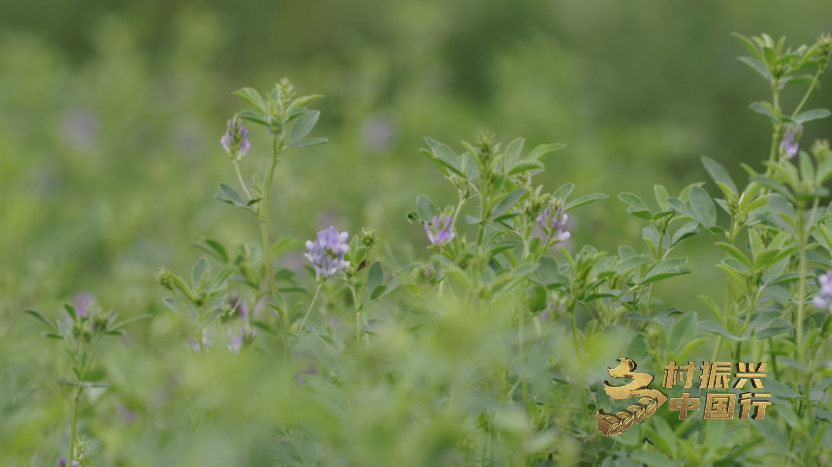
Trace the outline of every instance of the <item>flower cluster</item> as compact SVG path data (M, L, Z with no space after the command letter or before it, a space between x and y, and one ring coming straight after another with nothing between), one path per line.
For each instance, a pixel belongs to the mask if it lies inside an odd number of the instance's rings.
M799 143L798 141L802 134L803 128L801 124L788 124L783 140L780 146L781 154L785 157L789 159L793 158L797 153L799 149Z
M832 270L818 276L820 286L819 294L814 297L813 304L819 309L823 309L832 312Z
M222 146L232 159L241 160L249 150L250 144L247 138L248 133L248 129L236 115L231 119L227 121L227 130L220 140Z
M433 218L431 222L425 222L425 229L432 246L437 246L445 243L451 240L455 237L452 226L453 216L442 214Z
M569 231L564 231L565 225L568 219L568 215L564 211L564 206L562 201L558 200L553 200L537 217L537 223L546 235L548 241L554 240L554 244L567 241L571 235Z
M309 251L303 255L313 264L319 280L328 278L337 272L342 270L349 266L350 262L344 260L344 256L350 248L346 243L348 236L347 232L338 232L332 225L329 228L318 232L315 241L306 241L306 247Z

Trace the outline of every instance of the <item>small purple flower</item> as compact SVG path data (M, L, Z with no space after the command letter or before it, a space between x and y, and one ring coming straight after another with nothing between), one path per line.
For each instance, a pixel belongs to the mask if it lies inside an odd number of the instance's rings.
M344 256L350 248L346 243L348 236L347 232L338 232L333 225L329 227L330 228L317 232L315 241L306 241L306 248L309 250L304 255L313 265L319 279L325 279L330 277L335 273L344 269L350 265L350 262L344 260Z
M803 128L802 124L789 124L787 128L780 147L781 153L784 156L789 159L793 158L797 153L799 149L799 143L798 141L802 134Z
M233 353L239 353L242 348L251 344L255 339L257 335L256 329L252 328L247 325L240 326L240 335L238 336L233 334L233 333L229 328L229 340L228 349Z
M817 295L813 298L813 303L817 308L832 312L832 270L818 276L818 281L820 285L820 288Z
M442 215L435 216L430 223L426 222L424 224L427 235L433 246L437 246L448 242L454 238L455 234L452 227L453 215Z
M88 309L95 302L95 297L90 293L85 291L81 291L74 296L73 303L76 313L77 317L86 317Z
M547 241L554 239L554 243L559 243L567 241L571 235L569 231L564 231L565 225L568 219L568 215L564 211L563 203L559 200L553 202L540 213L537 218L537 224L547 236Z
M63 457L61 457L57 460L56 465L59 467L67 467L68 463L67 458Z
M232 119L228 120L226 133L222 136L220 141L222 146L230 157L241 160L249 150L250 144L247 138L248 133L248 129L236 115Z
M202 346L207 352L210 346L214 345L214 338L216 334L216 329L211 328L209 329L204 329L202 332L202 336L201 340ZM186 340L186 341L191 347L194 351L198 353L201 351L200 344L195 338L191 337Z

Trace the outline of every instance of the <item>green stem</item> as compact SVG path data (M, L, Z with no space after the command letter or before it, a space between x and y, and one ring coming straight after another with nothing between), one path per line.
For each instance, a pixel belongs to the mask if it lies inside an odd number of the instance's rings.
M524 409L528 416L528 405L527 401L528 397L528 392L526 378L526 360L524 356L525 324L525 307L520 307L519 313L518 334L518 350L522 360L522 371L521 375L522 381L522 392Z
M356 330L355 334L356 340L356 346L360 345L361 339L361 310L358 299L356 291L354 284L351 279L349 284L356 310Z
M239 161L235 160L233 162L238 180L248 199L249 200L253 199L247 188L246 184L243 179L240 170L239 165Z
M488 209L488 197L486 191L486 183L481 182L480 185L479 194L481 203L480 210L480 223L478 228L477 243L477 248L481 248L481 242L483 238L484 234L485 226L485 222L484 222L487 217Z
M298 332L302 331L309 315L318 297L320 291L322 287L322 283L319 283L316 289L314 296L304 317L299 328L298 327Z
M67 458L70 464L73 459L74 451L74 445L76 437L77 418L78 400L80 396L81 386L76 386L73 392L73 396L71 402L71 423L69 445L69 452Z
M800 111L807 101L810 95L813 91L818 82L819 78L823 71L823 70L819 68L816 73L810 85L803 98L796 108L792 114L793 119Z
M806 243L807 239L804 230L804 210L803 206L798 206L797 215L797 231L799 238L799 275L798 307L795 325L796 333L795 360L802 362L804 359L803 350L803 325L804 305L806 294L806 283L805 279L807 274Z
M284 332L283 341L284 359L288 363L289 343L289 325L287 313L282 307L283 300L278 291L272 268L271 259L271 246L269 238L268 217L269 212L268 209L272 182L276 166L278 162L278 156L282 148L282 143L277 134L273 134L273 151L270 165L264 186L263 199L261 203L260 217L261 223L261 237L264 261L269 283L275 304L281 317L281 321Z

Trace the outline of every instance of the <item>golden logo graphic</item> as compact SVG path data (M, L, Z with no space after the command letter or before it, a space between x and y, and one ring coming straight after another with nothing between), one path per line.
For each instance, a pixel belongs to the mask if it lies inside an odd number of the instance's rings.
M621 363L614 369L608 368L609 374L615 378L631 378L632 382L624 386L616 387L604 380L604 390L609 397L619 400L640 397L639 401L626 409L613 414L600 410L596 414L598 431L607 436L616 436L653 414L668 398L662 391L648 387L655 377L647 373L635 372L637 364L629 358L624 357L617 359ZM741 362L736 365L737 371L732 376L738 380L730 386L732 362L714 362L704 361L700 368L701 373L699 388L726 388L744 389L749 380L753 389L764 389L761 378L767 377L766 369L767 363ZM716 393L708 392L704 406L704 419L733 419L737 397L736 393ZM746 392L740 394L740 419L762 420L765 416L765 407L772 405L770 400L758 400L771 398L772 394L761 392ZM670 361L666 367L662 387L671 389L678 383L684 383L683 389L691 388L693 382L693 374L696 369L695 361L689 361L686 366L677 366L676 361ZM668 409L672 411L678 411L680 420L687 420L687 411L700 411L701 397L690 397L690 392L682 392L682 397L670 397Z
M626 409L613 414L600 409L596 415L598 431L607 436L616 436L655 413L656 409L666 401L667 397L662 391L648 387L655 377L647 373L635 372L637 365L634 361L626 357L618 358L621 363L614 369L608 368L609 375L615 378L629 378L634 380L625 386L615 387L604 381L604 390L609 397L619 400L631 398L640 397L639 401Z

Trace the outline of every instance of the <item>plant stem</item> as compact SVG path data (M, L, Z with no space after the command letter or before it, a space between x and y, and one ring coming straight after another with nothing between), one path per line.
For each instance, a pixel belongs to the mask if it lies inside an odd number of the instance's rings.
M354 284L351 279L349 284L356 310L356 346L360 345L361 339L361 310L356 291Z
M247 188L246 184L243 179L240 170L239 165L239 161L235 160L233 162L238 179L238 180L248 199L249 200L253 199Z
M807 272L806 245L807 240L804 230L804 209L802 205L797 208L797 229L799 244L799 279L798 306L795 327L796 333L795 360L803 362L804 356L802 351L803 347L803 325L804 305L806 293L806 285L805 281Z
M282 306L283 301L278 290L272 269L271 258L271 245L269 240L268 219L268 209L272 182L275 169L278 162L278 156L281 150L282 142L277 134L273 134L273 152L270 167L266 177L264 188L263 199L261 203L260 215L261 225L261 238L263 250L263 256L269 283L275 304L281 317L281 321L284 332L283 341L284 359L288 363L289 343L289 325L287 313Z
M483 238L485 227L485 220L487 216L488 210L488 202L487 189L486 191L487 184L481 181L480 186L479 193L481 205L480 206L480 223L478 227L477 244L478 249L482 247L481 242Z
M299 328L298 327L298 332L300 332L303 328L312 309L316 301L320 291L322 287L322 283L319 283L316 289L316 291L313 298Z
M810 95L816 86L820 76L823 72L823 70L819 68L814 77L810 85L803 98L796 108L792 114L792 118L796 116L800 111L807 101Z
M73 396L71 402L71 423L69 445L69 453L66 459L69 459L69 464L72 461L74 453L74 445L76 437L77 418L78 400L80 396L81 386L76 386L73 390Z

